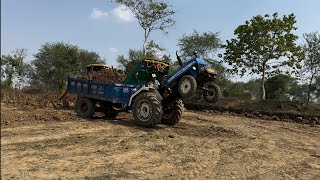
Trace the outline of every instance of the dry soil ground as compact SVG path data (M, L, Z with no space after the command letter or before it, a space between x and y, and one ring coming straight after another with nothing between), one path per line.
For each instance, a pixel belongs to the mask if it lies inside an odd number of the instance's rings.
M320 179L320 126L310 127L306 124L302 124L271 121L225 115L191 111L185 111L181 123L173 127L161 125L154 129L141 128L136 126L131 115L127 113L121 113L116 119L109 120L99 116L92 120L79 119L73 110L60 109L56 110L50 107L29 105L29 102L22 106L10 103L1 102L1 179L8 179Z

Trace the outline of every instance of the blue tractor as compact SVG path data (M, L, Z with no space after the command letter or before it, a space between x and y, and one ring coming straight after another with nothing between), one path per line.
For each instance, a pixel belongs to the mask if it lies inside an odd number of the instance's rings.
M176 52L177 59L179 63L180 67L171 74L169 75L164 75L161 79L161 85L159 91L163 98L162 102L163 106L163 112L162 123L166 124L173 125L179 122L182 114L183 104L181 99L190 97L195 95L197 90L202 91L203 96L206 101L210 103L214 103L219 99L221 95L221 91L219 87L215 82L217 74L214 70L210 68L209 64L198 57L198 55L194 52L194 57L185 63L183 63L179 55Z
M197 89L203 91L203 96L206 101L211 102L216 102L220 96L220 87L213 83L217 74L209 66L206 62L201 59L195 53L195 57L183 64L180 57L177 55L180 67L168 76L169 64L155 59L146 59L142 61L129 73L124 82L120 84L110 83L99 83L89 80L84 80L73 78L68 78L67 89L62 94L58 96L61 100L66 93L72 93L78 95L78 99L76 105L76 111L79 116L85 118L92 118L95 112L103 112L108 117L112 118L116 117L118 112L123 111L132 111L134 118L139 125L145 127L154 127L159 123L170 125L174 125L180 121L184 107L182 99L193 96ZM156 88L149 83L153 81L151 76L156 74L156 78L160 85Z
M180 65L178 69L168 76L163 77L162 81L162 87L165 92L169 92L170 96L174 96L184 98L190 97L195 95L197 89L202 91L204 99L208 102L211 103L217 102L221 95L221 91L219 87L215 82L217 74L216 71L211 68L208 63L203 60L194 52L192 59L183 64L181 58L177 53L177 59Z

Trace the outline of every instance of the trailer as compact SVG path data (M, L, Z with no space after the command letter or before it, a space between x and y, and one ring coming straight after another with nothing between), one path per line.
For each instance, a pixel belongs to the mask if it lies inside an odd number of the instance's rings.
M161 102L162 98L158 91L154 88L145 86L137 85L120 84L110 83L112 84L97 83L90 80L85 80L69 78L67 84L68 93L75 94L79 97L78 98L75 108L78 116L85 118L92 118L95 112L103 112L107 118L115 118L119 112L124 111L133 110L133 115L138 124L145 127L153 127L157 124L161 122L162 114L162 106Z

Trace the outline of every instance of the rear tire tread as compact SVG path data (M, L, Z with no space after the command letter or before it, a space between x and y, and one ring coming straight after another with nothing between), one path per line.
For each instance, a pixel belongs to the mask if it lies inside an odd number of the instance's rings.
M146 92L146 93L139 94L134 100L133 105L133 115L135 119L135 120L139 126L151 128L155 127L160 121L161 123L162 110L162 106L160 102L157 98L156 95L150 92ZM144 99L148 100L151 104L152 108L152 114L148 121L140 121L137 115L137 111L136 106L140 100L142 100Z
M77 102L76 109L77 115L83 118L92 118L95 112L95 104L91 99L87 98L80 98L80 100L79 98ZM87 110L84 111L82 107L84 105L85 105L87 106Z
M114 110L112 106L112 104L105 102L103 103L102 104L102 110L105 115L106 118L111 118L111 119L115 118L118 114L118 111Z
M178 123L181 119L184 108L184 104L183 104L182 100L178 100L174 103L173 107L174 106L172 110L168 115L168 118L165 117L165 115L162 119L162 123L167 125L171 125L172 126Z

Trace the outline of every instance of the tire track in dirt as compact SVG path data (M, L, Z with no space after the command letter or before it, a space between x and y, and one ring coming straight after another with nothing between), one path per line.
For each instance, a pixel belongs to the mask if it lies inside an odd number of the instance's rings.
M108 130L111 128L101 127L94 127L88 128L87 126L83 127L81 127L81 125L85 125L88 123L82 123L76 122L78 128L71 128L69 127L76 123L74 122L65 122L67 123L52 124L52 126L51 127L47 125L30 126L26 126L20 129L23 132L19 132L20 136L16 136L6 137L6 134L18 134L19 128L11 129L12 128L7 128L3 129L4 136L2 136L1 145L10 145L20 143L29 143L38 142L46 140L53 140L62 139L75 135L93 133L102 133L102 131ZM55 134L49 134L47 130L49 129L55 131ZM31 134L36 131L38 132L34 135L29 136ZM58 126L60 126L58 130L59 131L56 131ZM25 134L29 134L28 138Z
M266 122L262 120L258 120L252 121L237 117L231 118L224 115L212 116L207 113L202 113L186 112L185 114L188 120L200 122L208 127L213 124L217 125L216 120L220 118L219 124L225 129L230 130L240 136L232 136L232 139L225 139L229 136L224 136L222 141L219 137L218 144L221 149L220 160L218 163L215 175L220 178L230 179L234 178L239 179L260 179L281 177L283 167L289 167L294 166L294 169L299 169L294 165L295 159L302 159L306 161L311 156L316 156L316 154L320 153L320 141L315 137L320 137L320 133L319 128L311 128L307 125L301 125L289 123L273 122ZM320 165L320 160L314 161L312 165L301 164L301 166L307 169L311 177L318 177L317 169ZM277 169L269 169L266 167L270 166L270 162L281 168ZM295 178L304 177L304 173L302 173ZM284 146L278 143L283 141L286 146ZM263 131L257 133L257 129L262 129ZM290 172L286 174L292 174L295 172ZM207 120L202 122L202 118ZM233 163L233 167L229 165ZM300 155L295 155L296 152ZM254 175L247 175L249 174L256 174ZM201 117L200 121L198 117ZM284 162L290 162L289 164Z

